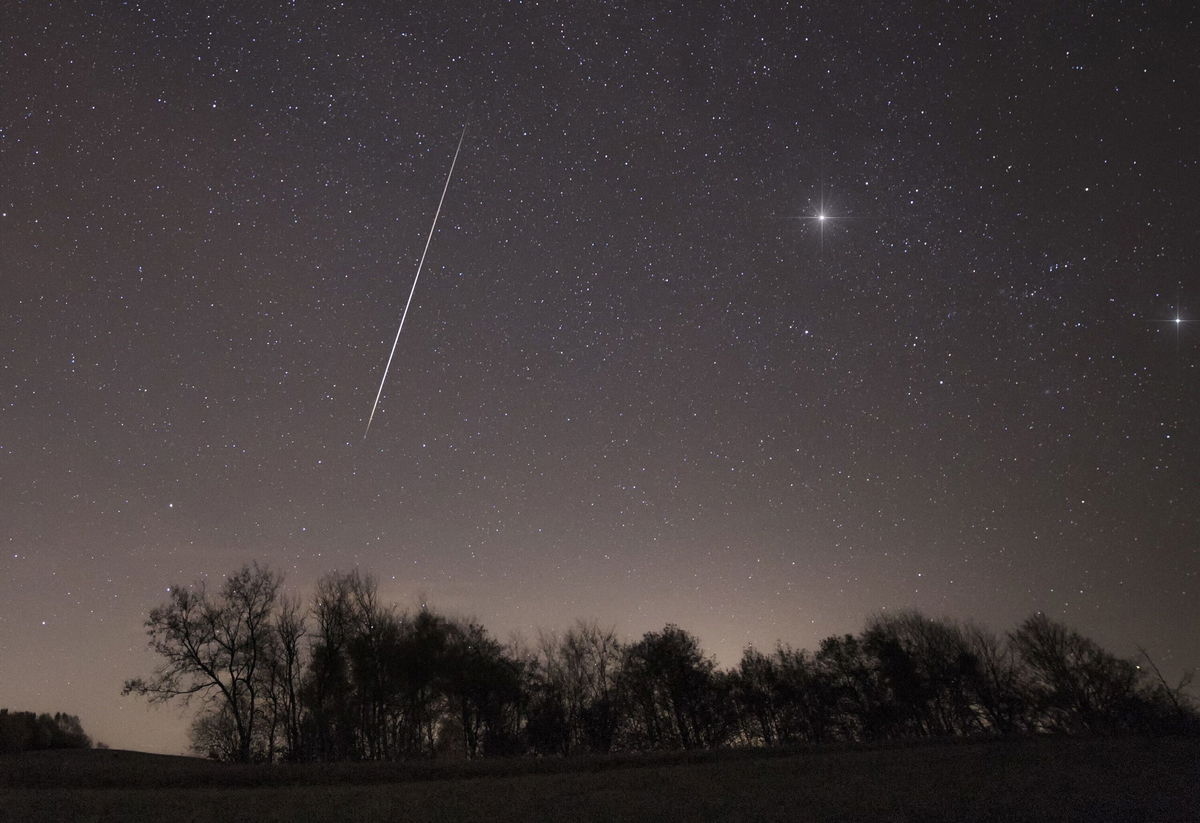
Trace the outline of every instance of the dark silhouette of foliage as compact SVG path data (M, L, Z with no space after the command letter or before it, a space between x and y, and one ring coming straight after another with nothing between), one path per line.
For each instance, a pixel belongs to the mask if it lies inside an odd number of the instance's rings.
M969 673L969 689L980 717L983 728L992 733L1007 735L1028 731L1031 725L1031 714L1024 695L1024 672L1010 644L992 632L977 626L971 626L966 629L968 641L975 665Z
M739 739L746 745L770 745L822 742L830 738L833 712L836 701L832 678L817 666L813 657L803 650L795 650L782 644L769 656L753 648L746 648L739 666L729 674L730 695L739 723Z
M609 752L613 749L619 722L617 674L624 654L622 646L611 629L603 629L594 622L579 621L562 635L543 634L538 651L526 665L529 700L527 730L531 747L537 752L567 755L582 752Z
M468 758L475 758L485 754L509 754L518 752L521 710L523 700L520 665L506 655L500 644L490 638L481 625L471 623L453 630L446 654L444 668L444 687L449 704L461 726L465 753Z
M92 741L84 731L78 717L63 713L48 714L0 709L0 753L14 753L26 751L53 749L84 749L92 747Z
M716 746L726 743L730 718L723 716L723 706L717 695L718 687L714 662L703 654L698 641L694 636L674 625L668 625L660 632L648 632L640 641L627 647L619 682L628 708L626 739L634 748L662 749Z
M876 659L888 704L893 706L889 737L971 735L981 731L982 725L970 687L979 664L966 632L957 624L944 620L932 620L915 611L877 616L870 621L863 635L866 648Z
M163 660L149 680L130 680L125 689L158 700L202 695L206 701L191 730L195 750L221 760L397 760L708 749L721 747L1027 734L1200 733L1200 717L1184 680L1172 687L1144 651L1141 664L1112 655L1084 636L1037 613L1007 635L910 611L876 615L859 634L828 637L814 653L780 644L770 654L748 647L735 668L720 672L693 635L672 624L625 644L610 630L582 620L562 634L543 633L534 649L499 643L476 621L454 619L423 606L411 613L381 602L374 579L358 571L321 577L310 606L279 595L280 579L259 566L244 566L211 597L202 586L171 589L170 601L154 609L146 623L151 645ZM51 740L87 739L77 727L58 719L59 737L32 715L18 723L0 714L0 748L47 746Z
M1037 726L1044 730L1070 733L1085 732L1115 732L1132 725L1139 714L1137 704L1143 697L1138 690L1139 670L1133 662L1117 658L1102 649L1094 642L1041 614L1027 618L1011 635L1011 640L1025 667L1027 674L1025 687L1029 702L1038 716Z

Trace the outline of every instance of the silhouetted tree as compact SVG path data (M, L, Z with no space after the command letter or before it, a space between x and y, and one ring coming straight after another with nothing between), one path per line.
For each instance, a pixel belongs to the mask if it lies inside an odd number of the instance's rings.
M874 616L859 634L829 637L812 653L780 644L769 654L747 647L735 669L720 672L694 636L672 624L625 645L612 632L582 621L561 634L545 633L533 650L498 643L478 622L453 620L424 607L410 614L382 602L374 579L358 571L330 573L318 580L310 614L297 601L279 597L280 578L257 566L247 566L228 578L214 596L202 586L172 589L168 602L152 610L146 624L151 645L162 661L151 678L128 681L126 691L158 700L201 695L206 703L191 728L195 750L222 759L386 759L545 754L754 745L984 734L1121 732L1200 733L1200 718L1183 682L1173 687L1143 651L1144 667L1114 656L1074 631L1037 614L1006 636L907 610ZM0 751L87 744L74 717L0 712Z
M350 665L350 705L353 711L354 737L356 756L365 759L389 759L395 755L394 715L397 709L398 686L393 675L397 648L403 631L402 620L392 607L383 605L379 600L376 582L368 575L360 575L357 571L347 577L350 600L348 613L350 618L347 648Z
M751 744L759 743L769 746L775 745L784 739L783 725L786 700L779 663L775 656L768 657L752 647L744 649L742 658L736 670L731 674L731 695L736 707L744 741Z
M336 760L349 758L354 751L350 698L351 693L349 647L353 634L353 576L335 573L322 576L317 583L313 606L315 630L310 649L308 675L303 679L302 700L307 711L303 723L308 733L307 759Z
M279 749L287 759L298 759L302 754L302 710L300 699L304 663L302 642L307 633L306 617L297 598L280 597L277 615L273 618L267 645L267 665L263 667L263 690L267 721L266 760L274 760Z
M199 695L218 706L214 711L227 711L236 728L238 743L236 760L249 762L262 707L262 667L268 665L272 615L282 578L256 564L245 566L225 580L216 596L209 595L203 581L190 588L171 586L169 601L152 610L145 624L150 647L162 660L150 677L128 680L122 693L143 695L156 703Z
M532 689L528 734L535 750L567 755L580 751L609 752L612 748L620 719L617 701L617 677L621 667L622 647L612 629L602 629L595 623L581 620L561 635L551 633L542 635L531 670L532 677L527 688Z
M444 688L450 705L462 730L464 754L470 759L486 753L513 753L516 748L517 726L522 698L519 664L507 656L499 643L490 638L484 628L474 622L462 627L456 627L451 633L444 664Z
M874 661L865 648L861 639L851 635L829 637L822 641L813 662L826 688L826 705L829 711L828 725L837 737L850 740L872 740L884 737L889 730L892 712L889 708L887 694Z
M1200 713L1197 709L1197 702L1187 691L1193 681L1194 671L1188 671L1183 674L1177 684L1172 686L1146 650L1139 647L1139 654L1151 674L1140 693L1144 714L1143 725L1152 731L1182 734L1200 734Z
M723 744L729 733L732 719L716 699L715 663L703 654L696 637L670 623L660 632L649 632L639 641L627 647L621 672L621 685L629 710L629 735L633 744L653 749L690 748Z
M239 759L240 749L240 741L238 729L231 713L224 704L216 703L197 714L189 728L190 747L193 752L201 756L220 761L232 761Z
M968 642L975 660L975 666L970 676L970 691L986 728L998 734L1006 735L1026 731L1032 723L1031 707L1024 696L1024 670L1011 645L1006 638L977 626L971 626L966 629Z
M306 756L322 759L387 759L434 756L451 735L458 750L469 756L514 745L523 694L514 661L508 660L480 626L462 626L424 607L410 616L380 602L373 578L356 572L328 574L319 580L313 609L316 627L301 695Z
M454 627L447 619L423 607L405 623L406 630L401 638L397 651L396 672L403 715L404 752L409 755L433 756L437 749L439 735L448 707L445 691L446 663Z
M882 683L888 690L890 728L889 735L894 737L966 735L978 732L983 727L968 687L975 681L978 662L965 631L957 624L944 619L932 619L916 611L901 612L879 615L870 620L863 634L864 648L874 656Z
M78 717L60 712L53 715L0 709L0 753L15 753L25 751L48 749L68 749L89 748L93 745L90 737L84 732Z
M1110 732L1120 730L1132 715L1136 703L1138 674L1135 664L1115 657L1102 649L1093 641L1039 613L1027 619L1009 637L1028 672L1027 695L1038 714L1040 727L1049 731L1072 732Z
M833 680L807 651L794 649L781 644L776 649L775 656L779 672L780 730L782 743L799 742L821 743L833 737L836 731L834 718L837 704L837 692Z

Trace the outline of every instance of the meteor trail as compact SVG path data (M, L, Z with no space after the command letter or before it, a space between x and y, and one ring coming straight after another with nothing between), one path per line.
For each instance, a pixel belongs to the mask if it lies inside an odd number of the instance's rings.
M440 213L453 173L454 169L465 134L465 125L456 149L432 223L423 252L420 259L409 295L401 317L399 325L375 400L364 433L364 440L369 432L397 346L409 308L411 304L423 265L427 255Z

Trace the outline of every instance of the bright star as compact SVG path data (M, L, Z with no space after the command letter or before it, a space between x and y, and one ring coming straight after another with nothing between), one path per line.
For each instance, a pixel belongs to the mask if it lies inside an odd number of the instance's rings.
M1179 357L1185 326L1189 328L1200 320L1189 318L1184 318L1182 308L1178 302L1170 308L1174 309L1173 316L1168 316L1161 319L1145 319L1143 322L1165 326L1173 326L1175 331L1174 335L1176 352Z
M822 185L819 197L815 202L810 201L812 210L806 213L789 215L786 219L812 223L820 240L820 244L823 250L825 235L827 230L831 231L843 221L848 220L859 219L839 212L834 203L827 201L824 185Z

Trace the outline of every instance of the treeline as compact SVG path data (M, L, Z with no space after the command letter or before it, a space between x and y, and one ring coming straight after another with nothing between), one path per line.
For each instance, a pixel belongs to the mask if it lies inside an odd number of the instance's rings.
M169 601L152 610L146 624L150 645L162 662L149 678L128 681L124 690L158 700L201 697L205 702L191 729L197 752L225 760L371 760L628 751L1046 733L1087 734L1200 732L1200 718L1183 682L1172 687L1146 655L1141 662L1118 658L1074 631L1038 613L1007 634L911 612L874 616L860 634L829 637L814 653L781 644L769 652L748 648L735 668L720 671L693 635L672 624L630 642L593 623L581 622L564 632L543 634L534 645L500 643L477 623L449 618L429 609L407 612L380 601L374 580L358 572L329 574L320 580L310 605L280 595L281 577L255 564L227 577L218 593L204 587L171 588Z
M92 741L84 731L78 717L62 713L48 714L0 709L0 753L17 753L26 751L52 749L91 749Z

